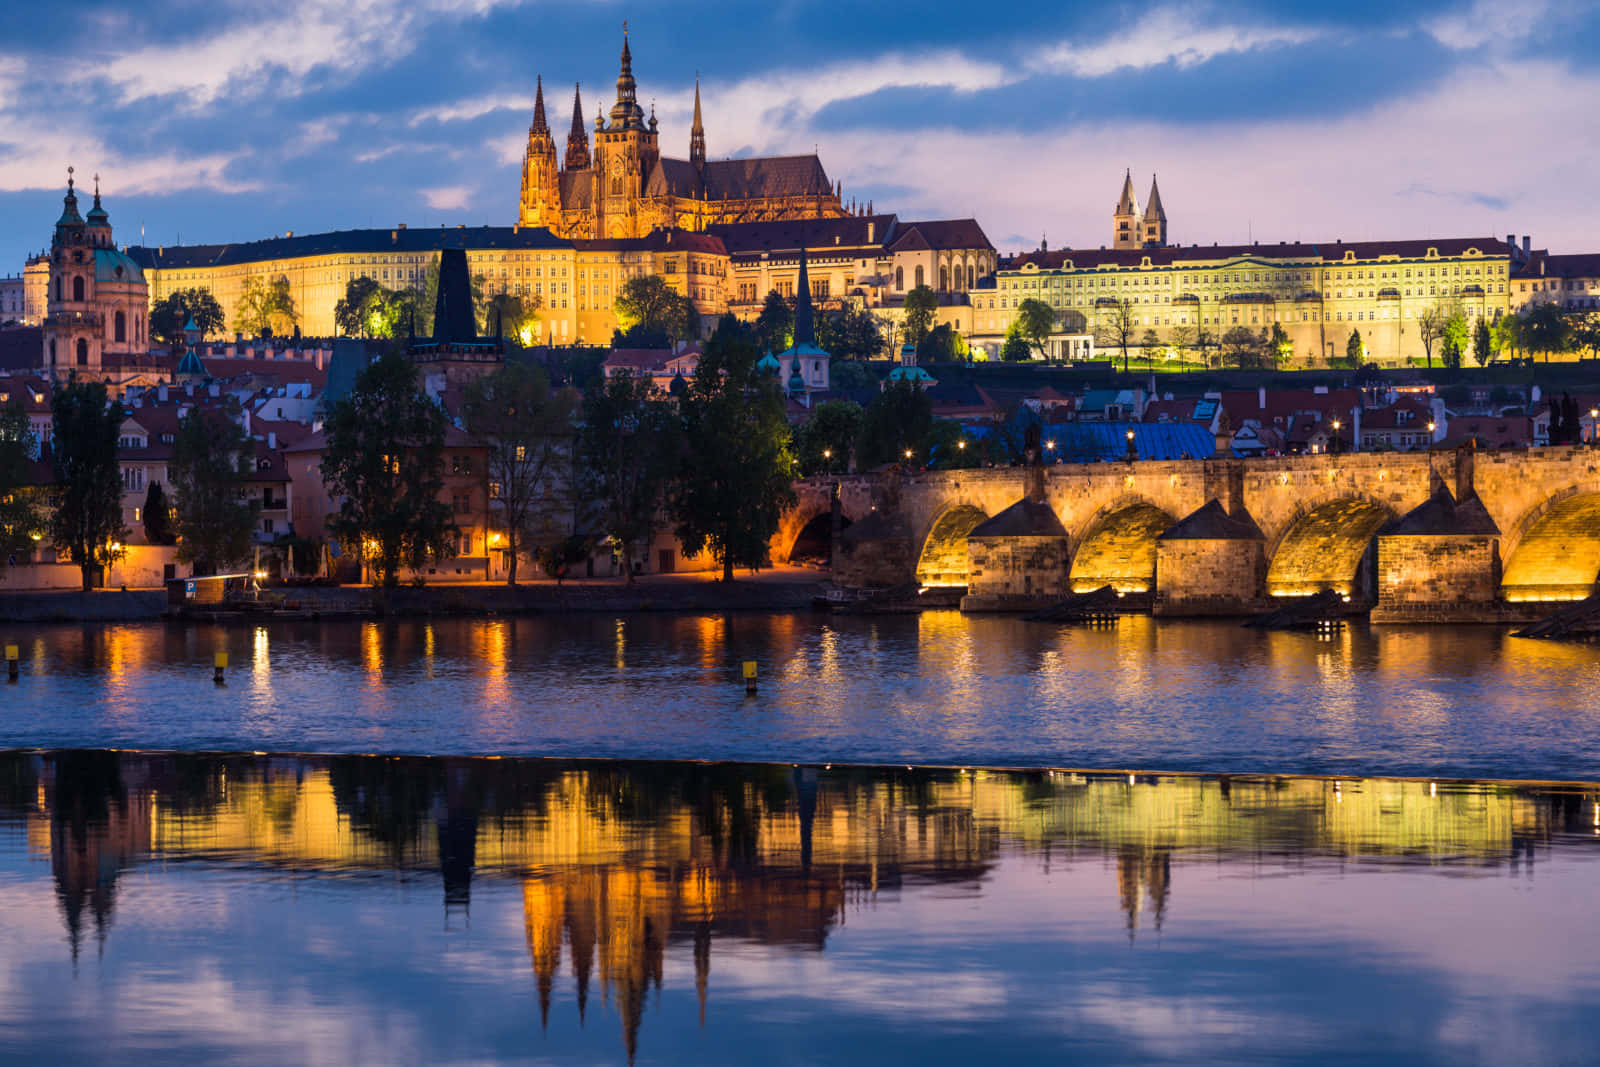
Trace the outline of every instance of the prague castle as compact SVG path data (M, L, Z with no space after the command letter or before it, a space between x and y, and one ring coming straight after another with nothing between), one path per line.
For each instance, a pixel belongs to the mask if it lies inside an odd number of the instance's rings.
M575 92L573 117L562 164L558 169L555 140L548 123L540 79L523 166L519 226L544 227L562 239L639 238L656 229L700 230L712 224L846 216L839 187L831 183L817 155L709 160L697 81L688 160L663 157L659 147L657 121L653 113L647 120L637 100L631 53L625 34L615 102L608 115L596 114L592 152L586 134L580 95Z

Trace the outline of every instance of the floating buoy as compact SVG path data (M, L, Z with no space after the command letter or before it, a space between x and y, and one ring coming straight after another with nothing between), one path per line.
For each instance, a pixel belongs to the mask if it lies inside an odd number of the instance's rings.
M228 657L227 653L216 653L214 659L214 684L221 685L225 684L225 673L228 663Z
M19 673L19 650L17 645L7 644L4 649L7 668L7 675L9 680L14 681L18 679Z
M757 690L758 666L756 661L744 661L742 665L742 671L747 694L754 694Z

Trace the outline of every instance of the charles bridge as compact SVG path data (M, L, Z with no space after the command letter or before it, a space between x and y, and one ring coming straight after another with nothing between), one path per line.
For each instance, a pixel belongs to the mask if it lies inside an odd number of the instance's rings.
M1600 448L1556 447L1510 452L1449 451L1105 463L942 471L894 471L813 478L797 483L798 505L788 513L773 543L773 558L829 557L835 582L850 589L888 588L908 584L966 590L965 610L998 610L1042 603L1108 585L1165 615L1233 614L1262 610L1284 598L1335 589L1378 621L1510 621L1548 613L1548 602L1581 599L1594 591L1600 567Z

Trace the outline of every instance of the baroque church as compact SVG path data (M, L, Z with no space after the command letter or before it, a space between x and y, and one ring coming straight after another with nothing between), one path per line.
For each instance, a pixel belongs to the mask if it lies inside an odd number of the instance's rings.
M80 215L71 167L62 213L56 224L50 248L47 312L43 322L42 372L53 376L99 378L131 368L148 350L148 287L140 265L114 246L109 214L102 205L97 176L92 207L85 217Z
M575 90L573 118L562 163L558 169L555 141L547 121L540 78L522 173L519 227L543 227L562 239L640 238L661 227L701 231L708 225L804 218L842 218L849 214L842 206L841 189L830 181L817 154L708 161L697 79L688 160L667 158L660 154L656 117L647 118L638 102L625 30L616 100L609 113L596 114L592 151L583 119L581 95Z

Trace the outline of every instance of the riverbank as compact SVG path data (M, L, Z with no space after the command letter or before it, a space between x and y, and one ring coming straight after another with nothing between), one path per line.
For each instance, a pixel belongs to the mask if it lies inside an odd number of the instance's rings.
M204 622L254 621L280 614L286 618L470 615L606 614L660 612L788 611L806 609L826 588L823 574L807 568L785 567L739 576L729 585L702 574L640 576L631 586L622 579L586 579L521 583L514 588L501 583L453 583L383 590L365 586L268 588L261 599L287 609L278 613L195 610L181 617ZM167 593L160 589L0 593L0 622L19 623L156 621L168 616Z

